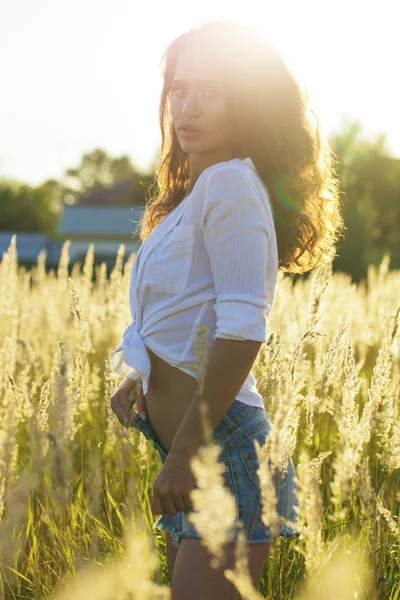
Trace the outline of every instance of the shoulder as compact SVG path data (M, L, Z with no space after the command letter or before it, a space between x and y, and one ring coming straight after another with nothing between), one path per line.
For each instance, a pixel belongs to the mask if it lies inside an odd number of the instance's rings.
M250 166L250 164L240 160L232 159L232 160L220 162L205 168L200 175L196 182L193 190L195 194L200 193L204 200L209 194L211 185L214 189L223 187L227 191L239 183L242 187L252 188L255 194L260 193L268 195L260 177L254 166Z
M215 164L207 168L203 173L205 177L204 200L204 209L216 202L221 203L232 204L232 209L236 202L254 206L265 210L270 211L270 201L267 189L256 170L249 165L237 160L233 160Z
M203 171L205 184L200 219L200 226L203 232L207 224L213 223L214 227L216 223L221 227L226 227L225 223L229 221L235 221L239 218L244 227L250 223L257 223L268 231L274 228L274 218L268 190L257 171L248 164L235 160L215 164Z
M258 177L258 174L248 165L244 164L238 160L234 160L217 163L207 168L204 172L207 184L212 183L217 185L218 183L225 184L229 186L229 182L233 179L240 181L245 185L251 185L252 180Z

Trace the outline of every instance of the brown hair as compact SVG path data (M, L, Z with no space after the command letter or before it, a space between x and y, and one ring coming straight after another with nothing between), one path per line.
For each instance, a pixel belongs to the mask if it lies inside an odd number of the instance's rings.
M161 58L161 70L164 80L159 109L159 115L162 138L161 149L155 167L156 176L146 193L149 199L141 221L140 242L144 241L158 223L183 200L187 191L189 179L189 155L182 150L174 127L169 108L169 94L178 56L189 44L206 43L207 47L212 49L227 75L229 112L234 133L234 156L239 157L250 157L269 194L273 213L279 253L279 270L294 274L306 273L319 264L330 262L336 256L335 244L344 227L340 204L339 180L336 176L336 157L321 134L317 118L309 103L307 92L302 89L281 54L256 29L230 21L208 21L195 26L172 41ZM153 198L151 192L155 186L157 190Z

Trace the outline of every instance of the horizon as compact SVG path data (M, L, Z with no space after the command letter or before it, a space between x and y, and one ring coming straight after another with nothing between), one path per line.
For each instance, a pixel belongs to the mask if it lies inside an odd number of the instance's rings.
M137 169L148 170L160 149L161 139L158 118L158 106L162 85L159 61L168 44L176 37L201 21L228 19L254 26L271 40L293 64L307 90L320 122L322 133L328 138L339 130L344 120L361 122L363 140L385 134L389 151L396 158L400 158L400 124L397 118L396 61L396 35L393 3L386 0L380 3L379 12L364 4L348 5L342 0L332 12L331 4L311 1L298 5L285 2L269 7L253 1L246 4L246 14L237 6L216 7L208 0L199 8L176 2L176 7L157 6L157 19L154 21L154 4L136 8L127 0L116 0L112 7L97 4L92 0L84 2L60 0L57 4L42 0L32 5L26 0L17 0L4 6L2 11L3 33L0 40L0 52L8 58L3 63L3 81L6 85L0 109L0 179L10 178L35 187L49 179L61 180L68 168L78 167L83 155L100 147L112 158L127 154ZM263 25L262 14L268 16L268 23ZM326 27L328 14L330 28ZM152 37L148 34L150 22Z

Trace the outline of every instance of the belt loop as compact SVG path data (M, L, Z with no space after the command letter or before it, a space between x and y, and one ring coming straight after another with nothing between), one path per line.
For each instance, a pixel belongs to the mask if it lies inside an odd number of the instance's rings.
M222 421L229 427L232 432L236 432L239 431L240 427L226 414L222 417Z

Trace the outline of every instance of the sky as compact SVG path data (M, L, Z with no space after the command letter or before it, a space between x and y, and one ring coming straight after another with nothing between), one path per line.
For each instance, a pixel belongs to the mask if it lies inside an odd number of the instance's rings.
M366 3L355 0L338 0L333 3L322 0L248 0L239 2L220 0L179 0L139 2L135 0L13 0L0 5L0 55L2 92L0 96L0 177L8 177L36 186L51 178L61 179L68 168L77 167L83 154L102 147L112 158L127 154L136 168L147 169L159 151L161 140L158 118L158 108L162 85L159 62L166 48L173 39L201 21L229 19L257 27L289 59L307 90L324 134L328 136L339 129L344 119L358 119L362 122L364 138L386 133L389 152L400 158L400 132L398 79L400 51L396 0Z

